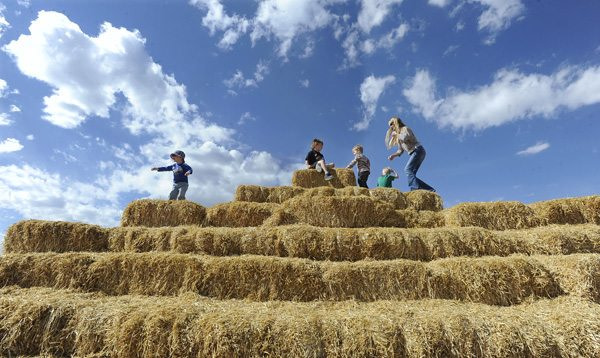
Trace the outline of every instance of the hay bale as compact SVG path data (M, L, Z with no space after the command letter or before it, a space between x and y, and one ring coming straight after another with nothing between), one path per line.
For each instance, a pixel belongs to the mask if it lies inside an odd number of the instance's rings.
M302 195L302 196L307 197L328 196L335 196L336 192L335 188L329 187L316 187L314 188L306 189Z
M568 294L589 299L595 302L600 302L600 255L596 254L574 254L576 255L542 256L533 256L537 259L553 274L563 290Z
M159 200L143 199L131 202L124 210L121 221L121 226L139 226L156 227L169 226L192 225L202 225L206 216L206 209L202 206L196 203L185 200Z
M173 297L151 297L137 296L107 297L62 290L5 288L0 290L0 331L1 335L0 350L8 355L23 355L95 357L104 356L116 357L169 356L176 352L179 357L211 356L216 357L318 357L382 357L386 356L411 357L595 357L600 355L597 334L600 329L600 307L583 299L566 297L510 307L500 307L440 300L357 302L268 302L226 301L206 299L190 294Z
M25 220L12 225L9 228L4 239L4 252L9 253L41 252L50 251L58 252L79 251L106 251L108 247L108 229L95 225L57 221Z
M482 202L462 203L444 211L446 218L446 224L452 226L475 226L495 230L520 229L535 227L539 225L539 221L531 208L519 202Z
M337 196L317 196L313 197L305 196L300 196L287 201L283 205L284 210L290 215L296 218L298 222L316 226L335 227L362 227L385 226L392 226L396 224L397 216L392 205L364 196L339 197Z
M335 189L334 194L336 196L346 197L347 196L370 196L369 191L369 189L361 187L353 186L349 186L347 187L342 188L338 189Z
M237 187L234 200L237 201L253 202L257 202L262 203L267 202L267 199L271 191L271 188L255 185L241 185Z
M210 207L207 211L207 225L211 226L226 227L240 227L259 226L276 211L279 205L271 203L241 202L229 202Z
M267 199L267 202L275 203L280 204L294 197L304 194L305 190L304 188L291 186L279 186L271 188L270 193Z
M406 197L408 205L408 208L416 210L439 211L443 210L443 202L440 196L436 193L430 191L424 190L416 190L403 193Z
M342 188L348 186L356 186L356 179L353 169L337 168L329 170L334 177L331 181L324 181L324 173L320 173L313 169L305 169L294 171L292 178L292 185L305 188L312 188L324 186L338 188Z
M445 226L445 216L440 212L423 210L419 211L411 209L404 210L396 210L397 216L399 217L398 224L394 226L409 228L436 228Z
M556 224L578 224L589 223L600 224L600 196L589 196L587 197L560 199L538 202L529 205L538 217L543 225Z
M394 208L400 210L407 209L409 204L406 196L400 191L396 189L392 188L387 188L380 187L369 190L369 194L372 198L386 202L392 204Z

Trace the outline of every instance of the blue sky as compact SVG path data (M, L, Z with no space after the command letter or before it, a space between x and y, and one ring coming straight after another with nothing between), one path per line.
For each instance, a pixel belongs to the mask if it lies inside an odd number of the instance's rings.
M188 153L188 162L195 170L187 197L206 205L230 200L238 184L289 185L292 171L300 165L313 137L324 139L326 160L345 166L352 158L352 145L361 143L372 164L371 187L384 166L390 165L401 173L408 157L404 156L390 163L383 139L390 115L400 115L413 130L429 153L418 175L437 189L448 207L464 201L518 200L526 202L599 193L600 74L600 2L590 1L573 2L506 0L269 0L247 1L203 0L181 1L1 1L0 34L0 233L20 218L83 221L115 226L125 205L134 198L166 198L171 184L171 174L149 172L152 166L169 164L168 153L178 148ZM409 189L403 177L394 184L401 190Z

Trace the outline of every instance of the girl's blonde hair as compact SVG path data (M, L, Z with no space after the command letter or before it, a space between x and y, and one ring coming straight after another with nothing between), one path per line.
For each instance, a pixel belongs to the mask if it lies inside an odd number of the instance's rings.
M357 145L356 145L351 149L356 150L362 154L363 152L363 146L359 144Z
M399 117L392 117L389 121L389 127L386 133L385 142L388 149L390 149L394 146L398 146L400 144L398 138L401 128L406 126Z

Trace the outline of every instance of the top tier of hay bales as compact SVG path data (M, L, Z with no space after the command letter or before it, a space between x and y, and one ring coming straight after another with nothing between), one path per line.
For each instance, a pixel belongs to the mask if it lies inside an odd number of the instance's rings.
M308 169L298 170L293 173L292 180L292 185L305 188L312 188L324 186L328 186L336 188L342 188L348 186L356 186L356 178L353 170L351 169L340 168L330 169L331 174L335 177L329 181L324 180L324 173L320 173L313 169Z
M183 200L159 200L144 199L131 202L125 209L122 216L121 226L143 226L152 227L169 226L192 225L202 225L206 217L206 209L202 206L194 202Z
M351 196L365 196L389 203L397 210L410 209L416 210L439 211L443 210L443 205L441 197L437 194L429 191L420 190L404 193L394 188L377 188L369 189L353 186L349 186L342 188L324 187L306 188L291 186L266 187L254 185L241 185L236 189L235 201L246 202L269 203L281 204L295 197L300 196L316 197L317 196L338 196L342 197Z

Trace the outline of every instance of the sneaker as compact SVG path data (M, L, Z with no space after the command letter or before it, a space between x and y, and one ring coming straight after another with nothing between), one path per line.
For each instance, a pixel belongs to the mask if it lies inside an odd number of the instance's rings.
M327 181L331 180L332 178L333 180L333 175L330 173L325 173L324 179Z

